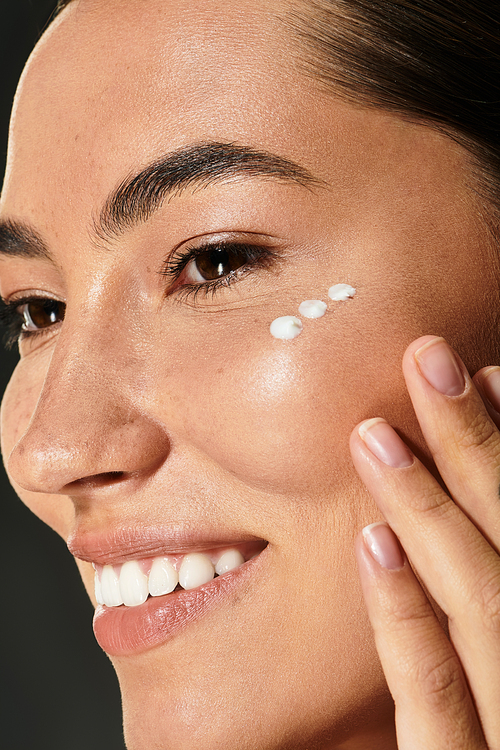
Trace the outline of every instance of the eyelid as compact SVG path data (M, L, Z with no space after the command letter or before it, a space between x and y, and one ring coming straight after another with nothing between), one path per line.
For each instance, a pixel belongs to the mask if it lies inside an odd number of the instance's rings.
M209 234L196 235L186 239L174 246L162 266L161 275L165 275L165 271L172 264L172 260L176 257L189 260L206 251L216 247L251 247L266 249L270 252L277 252L283 248L284 240L276 236L250 231L236 231L220 231Z
M2 335L3 346L8 349L25 338L36 337L40 337L49 333L57 326L60 321L46 327L29 330L23 328L23 322L24 316L19 312L19 308L34 302L54 302L62 304L66 309L66 303L54 296L47 296L47 293L41 293L38 291L28 295L25 291L22 296L16 298L16 294L11 295L8 299L2 299L2 305L0 309L0 326L3 330Z
M259 270L278 262L280 254L276 241L272 243L268 235L245 233L230 237L225 233L223 239L215 239L213 234L210 241L202 241L199 245L191 246L187 245L187 241L177 247L184 248L181 252L174 250L166 261L161 271L162 276L173 281L166 291L166 297L176 294L178 302L185 301L191 296L195 302L200 294L207 295L228 287L253 271ZM243 249L248 252L248 262L224 276L203 282L181 284L176 287L175 282L180 279L185 268L199 256L215 248L226 249ZM265 237L266 241L256 242L256 237ZM249 234L253 241L248 242ZM204 235L203 240L208 236Z
M216 232L194 235L183 240L172 248L170 255L172 255L184 246L194 247L194 243L199 243L200 248L202 246L227 242L237 244L265 244L271 246L279 246L284 243L284 239L277 236L259 232L236 230L220 230Z
M32 300L43 301L53 301L63 303L65 304L65 300L59 297L59 296L48 291L40 290L32 290L28 289L21 292L15 292L5 297L0 298L3 304L9 306L18 306L34 301Z

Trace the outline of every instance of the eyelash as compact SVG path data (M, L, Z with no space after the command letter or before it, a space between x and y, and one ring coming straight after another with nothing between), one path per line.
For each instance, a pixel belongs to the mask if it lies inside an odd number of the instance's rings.
M10 349L19 342L20 338L40 337L51 332L53 326L49 326L35 330L23 330L24 320L19 309L26 305L36 303L52 303L58 301L51 298L47 298L34 295L21 298L8 302L0 300L0 327L3 331L2 343L6 349Z
M161 276L170 280L171 289L166 292L167 296L175 294L179 303L188 299L195 303L199 295L214 297L221 289L229 287L238 280L257 269L268 268L278 261L280 255L273 249L266 246L230 241L220 241L188 248L169 259L160 272ZM190 283L175 287L175 283L189 263L205 253L217 251L238 252L247 255L246 263L222 277L204 282ZM42 302L55 302L52 298L37 296L29 296L6 302L0 299L0 327L4 329L3 344L8 349L12 348L21 338L40 337L51 332L53 325L35 330L23 330L24 320L19 310L25 305Z
M178 302L182 302L188 299L195 303L199 295L214 297L222 288L227 288L248 274L258 269L269 268L280 259L277 251L267 246L231 241L220 241L186 248L178 256L174 254L166 263L161 271L161 275L167 279L171 279L173 283L179 278L190 262L208 252L222 251L243 253L247 256L247 260L242 266L220 278L204 282L192 283L187 283L167 291L167 295L176 294Z

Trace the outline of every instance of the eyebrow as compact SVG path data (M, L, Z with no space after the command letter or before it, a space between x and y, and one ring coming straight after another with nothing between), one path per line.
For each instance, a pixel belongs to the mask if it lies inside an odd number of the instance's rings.
M113 238L139 223L146 221L168 200L178 196L186 189L201 190L216 184L229 182L236 178L264 178L296 184L309 189L315 186L326 185L323 181L315 177L306 169L294 162L269 152L231 143L210 142L190 145L174 151L145 167L137 174L126 178L109 196L94 224L94 232L102 239Z
M166 201L179 196L185 189L200 190L216 184L226 183L238 178L261 178L296 184L308 189L327 184L300 165L275 154L232 143L206 142L187 146L171 152L149 164L137 173L125 178L119 186L111 192L101 209L92 220L92 235L101 240L112 240L140 223L147 221ZM49 249L40 234L28 224L11 219L0 220L0 254L25 258L51 260Z
M51 256L48 248L42 237L29 224L9 219L5 220L0 220L0 254L31 259L36 259L51 260Z

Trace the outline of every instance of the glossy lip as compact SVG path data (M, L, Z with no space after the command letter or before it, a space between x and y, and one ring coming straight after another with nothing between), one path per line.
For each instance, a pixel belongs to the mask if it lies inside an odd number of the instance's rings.
M236 597L240 598L242 587L249 585L260 568L265 565L269 554L269 545L260 554L237 568L195 589L186 591L178 590L161 597L151 597L143 604L136 607L108 607L100 605L96 608L93 624L95 637L103 650L110 656L124 656L140 653L164 643L211 611Z
M190 528L178 526L141 528L135 527L123 527L106 533L86 532L78 529L69 536L67 545L72 555L81 560L99 565L117 565L133 559L151 558L156 556L179 555L221 548L228 548L250 542L259 542L266 543L264 539L238 531L221 531L221 527L214 529L202 524Z

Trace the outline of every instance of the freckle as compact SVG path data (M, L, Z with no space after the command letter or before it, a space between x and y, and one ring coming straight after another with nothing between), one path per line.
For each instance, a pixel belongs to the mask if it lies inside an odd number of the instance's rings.
M331 287L328 292L328 296L335 301L346 301L350 298L354 297L356 293L356 289L349 285L340 283L342 284L337 284Z
M293 316L284 316L276 319L271 323L270 330L273 337L283 340L290 340L299 336L303 328L301 321L297 318Z
M320 300L304 300L299 306L298 310L301 315L305 317L310 319L314 319L319 318L325 315L327 308L327 304Z

